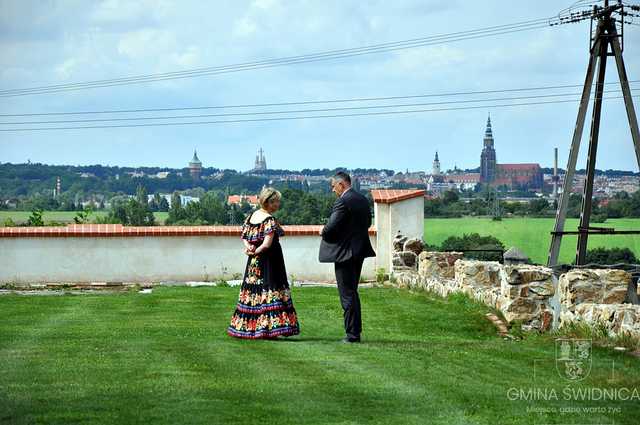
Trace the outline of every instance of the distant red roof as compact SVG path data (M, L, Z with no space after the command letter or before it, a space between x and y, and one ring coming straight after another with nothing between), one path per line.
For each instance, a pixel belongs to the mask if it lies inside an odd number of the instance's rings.
M497 164L497 168L504 170L526 170L539 169L540 165L536 163L522 163L518 164Z
M374 202L378 203L389 204L405 200L424 196L426 190L410 189L397 190L395 189L378 189L374 190L371 190L371 192Z
M230 204L240 204L245 200L251 205L257 205L259 204L258 197L257 195L229 195L228 198L227 203Z
M469 173L465 174L458 174L446 175L445 180L456 183L477 182L481 181L480 180L480 173Z

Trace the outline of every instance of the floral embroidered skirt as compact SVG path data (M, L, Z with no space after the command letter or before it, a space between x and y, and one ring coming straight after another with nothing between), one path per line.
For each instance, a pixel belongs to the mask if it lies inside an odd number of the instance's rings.
M249 257L240 291L238 302L227 331L230 336L248 339L267 339L282 336L296 335L300 333L300 328L291 297L291 292L287 281L281 247L274 243L271 248L260 255Z

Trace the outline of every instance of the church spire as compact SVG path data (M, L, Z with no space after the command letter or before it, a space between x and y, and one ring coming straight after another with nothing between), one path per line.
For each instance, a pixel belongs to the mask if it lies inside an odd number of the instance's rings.
M435 158L433 162L432 170L432 174L437 176L441 174L439 156L438 158L438 153L436 150Z
M496 154L494 146L494 140L492 130L491 120L489 114L487 121L483 142L483 149L481 154L480 179L480 183L492 183L495 179L497 166L496 159Z
M489 138L493 140L492 128L490 116L489 114L487 121L485 133L485 139L487 139Z
M201 163L201 162L197 156L197 153L195 148L194 150L194 154L191 162L194 163Z
M262 171L267 169L266 160L263 149L260 147L258 150L255 161L254 170L258 171Z

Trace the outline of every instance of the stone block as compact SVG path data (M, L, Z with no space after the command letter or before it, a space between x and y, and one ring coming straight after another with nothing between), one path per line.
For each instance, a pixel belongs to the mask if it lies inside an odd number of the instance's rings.
M574 269L560 276L559 284L560 300L562 306L569 310L574 310L576 306L583 303L604 304L618 304L624 302L628 286L631 281L631 275L627 272L622 270L588 269Z
M455 275L454 265L457 260L463 258L463 253L459 252L438 252L424 251L419 254L418 260L419 264L418 268L421 275L427 277L453 279Z
M410 251L402 251L394 253L392 260L394 268L397 267L404 267L415 268L417 265L417 255Z
M530 282L528 285L529 292L540 298L548 298L554 295L554 287L553 283L550 279L546 281L540 281Z
M530 322L538 317L540 310L540 305L533 300L521 297L514 300L501 309L507 321L510 322L517 320L525 322Z
M546 281L552 279L553 272L549 267L530 265L508 265L504 267L504 276L508 283L513 285L526 284L530 282Z
M500 263L493 261L461 260L457 260L454 266L455 272L455 278L459 281L458 285L462 288L465 286L478 287L500 287Z
M640 338L640 305L620 304L583 303L575 306L574 312L563 311L561 315L561 326L573 321L584 322L590 325L600 324L605 326L610 336L625 334L629 334L636 338Z
M403 251L409 251L414 253L417 255L421 255L419 254L423 251L424 245L424 244L422 240L418 238L411 238L406 241L403 245Z
M392 241L394 252L399 252L403 251L404 245L408 238L400 233L399 231L394 238L393 243Z

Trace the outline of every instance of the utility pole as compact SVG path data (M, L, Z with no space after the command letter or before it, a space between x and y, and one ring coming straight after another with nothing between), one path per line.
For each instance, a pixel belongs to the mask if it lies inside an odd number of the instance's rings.
M558 197L558 184L559 180L558 171L558 147L554 148L554 164L552 180L553 186L553 193L552 195L553 201L557 203Z
M502 212L500 206L499 193L496 187L490 193L494 194L493 195L491 211L492 220L499 221L502 219Z
M625 18L640 16L640 6L635 5L631 6L624 4L619 0L613 6L606 0L603 6L595 6L591 9L573 13L560 19L559 24L574 22L590 19L591 25L590 56L575 127L561 195L556 214L556 218L548 259L548 266L557 265L562 236L566 234L577 234L576 265L584 264L589 234L612 234L621 233L609 228L593 228L589 227L592 207L593 186L602 110L602 102L607 60L608 56L613 56L615 60L638 165L640 168L640 133L622 54L623 50L623 39ZM587 174L584 187L579 226L577 232L564 231L568 203L571 192L587 109L595 76L596 80L587 160ZM595 24L595 33L592 31Z

